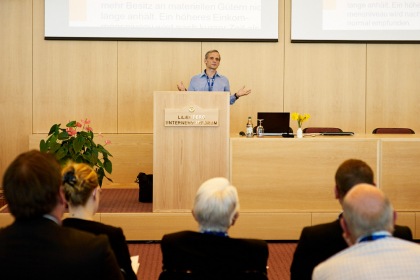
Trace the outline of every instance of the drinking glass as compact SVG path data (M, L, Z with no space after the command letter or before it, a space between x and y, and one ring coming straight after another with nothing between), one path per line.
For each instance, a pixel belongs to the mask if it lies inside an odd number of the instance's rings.
M258 119L259 125L257 127L256 132L258 137L263 137L264 135L264 129L262 125L262 121L265 119Z

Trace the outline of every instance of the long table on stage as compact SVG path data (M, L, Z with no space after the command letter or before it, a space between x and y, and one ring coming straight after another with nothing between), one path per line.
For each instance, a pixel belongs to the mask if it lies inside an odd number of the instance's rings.
M230 179L238 189L240 201L240 217L235 225L230 231L230 235L236 237L251 237L269 240L298 240L302 227L333 220L340 213L340 205L334 198L334 177L337 167L346 159L355 158L364 160L373 168L377 185L387 194L398 213L397 223L407 225L411 228L416 239L420 239L420 137L413 135L358 135L353 136L307 136L301 139L276 137L252 138L230 136ZM103 207L97 215L97 220L113 225L122 227L128 240L159 240L164 233L187 229L196 230L197 226L189 211L153 212L151 205L138 209L138 196L132 186L128 189L104 188L104 198L107 191L115 204L108 207ZM12 219L4 208L0 213L0 226L10 223ZM116 139L112 142L126 152L123 137ZM117 191L128 191L127 198L115 199ZM114 150L114 158L118 158L118 150ZM130 161L125 154L125 164ZM130 144L134 136L130 135ZM127 204L133 203L133 207L127 206ZM125 205L118 205L118 201Z
M398 214L397 222L411 227L416 239L420 238L420 137L413 135L382 135L326 136L309 135L301 139L265 137L261 139L257 138L232 137L230 150L231 154L231 165L230 174L232 182L238 189L241 205L241 213L266 214L290 218L276 222L281 224L271 232L266 232L269 238L282 239L291 237L287 231L288 227L293 229L308 225L317 224L335 219L340 211L340 205L334 198L334 177L337 167L346 159L355 158L364 160L371 166L375 173L375 183L388 195ZM294 231L292 238L299 238ZM271 225L267 226L268 231L272 230Z

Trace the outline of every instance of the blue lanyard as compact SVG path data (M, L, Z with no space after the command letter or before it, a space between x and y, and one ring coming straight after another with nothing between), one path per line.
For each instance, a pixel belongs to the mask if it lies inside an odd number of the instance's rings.
M380 234L378 235L369 235L364 237L360 239L359 243L364 242L376 240L385 238L389 236L390 235Z
M209 78L207 75L207 82L209 90L210 91L212 91L215 79L215 76L212 77L214 78ZM210 82L211 79L211 84Z

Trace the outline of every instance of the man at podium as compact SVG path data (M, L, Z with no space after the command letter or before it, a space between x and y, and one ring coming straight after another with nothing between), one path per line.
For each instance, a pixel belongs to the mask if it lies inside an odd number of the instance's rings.
M206 68L203 72L192 77L188 89L188 91L225 91L230 92L230 87L228 78L224 76L217 73L217 68L219 67L221 58L219 52L216 50L209 50L205 55L204 61ZM237 92L230 96L230 105L234 104L239 97L247 95L251 93L251 89L245 89L245 85L237 91ZM179 91L187 91L182 81L177 86Z

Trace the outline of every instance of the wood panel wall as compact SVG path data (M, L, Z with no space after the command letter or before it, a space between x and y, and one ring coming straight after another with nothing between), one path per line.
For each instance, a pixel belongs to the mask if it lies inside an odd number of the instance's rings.
M417 75L420 64L420 44L312 43L290 43L290 12L291 0L279 0L279 42L190 42L98 41L54 41L44 40L44 0L1 0L0 5L0 126L1 132L0 159L0 176L16 154L28 150L28 135L47 132L53 123L63 123L75 119L90 118L95 132L123 135L151 134L153 130L153 91L176 90L176 84L182 80L187 85L191 76L203 70L203 54L210 49L219 49L222 59L219 72L229 77L233 92L244 85L252 90L252 94L239 100L231 109L231 132L236 133L243 130L248 116L256 117L258 111L294 111L310 113L313 117L304 125L311 126L335 126L358 133L370 133L375 127L396 126L410 127L420 134L420 124L416 117L420 103L420 80ZM291 127L296 130L296 124L292 122ZM151 163L151 158L144 161Z

